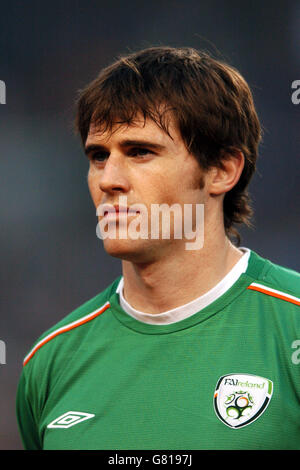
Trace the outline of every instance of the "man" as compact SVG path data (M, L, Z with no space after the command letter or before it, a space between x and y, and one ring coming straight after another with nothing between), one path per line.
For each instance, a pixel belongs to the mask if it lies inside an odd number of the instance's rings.
M254 172L260 138L260 127L249 87L239 73L231 67L191 48L153 47L122 58L102 71L99 77L80 92L76 122L89 161L88 186L98 214L98 232L108 253L122 260L122 275L103 292L87 302L40 337L26 357L18 391L17 408L20 431L26 449L300 449L299 369L297 351L300 337L299 274L276 265L232 241L239 238L234 224L250 223L251 212L247 187ZM162 219L154 219L153 209L163 207L162 214L169 214L167 231ZM194 233L198 246L186 247Z

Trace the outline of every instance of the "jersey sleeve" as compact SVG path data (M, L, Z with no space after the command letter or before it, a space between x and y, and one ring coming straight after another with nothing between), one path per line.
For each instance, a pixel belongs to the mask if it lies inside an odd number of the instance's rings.
M28 388L25 375L23 370L20 380L17 391L16 404L16 410L18 425L21 437L23 444L25 450L41 450L42 448L40 441L38 430L36 425L30 402L30 399L28 395Z

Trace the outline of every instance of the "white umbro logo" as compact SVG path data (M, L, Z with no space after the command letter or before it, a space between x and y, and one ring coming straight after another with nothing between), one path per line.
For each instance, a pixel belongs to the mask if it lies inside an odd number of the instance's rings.
M93 414L81 412L73 411L69 411L57 418L49 424L48 424L47 428L68 428L86 420L94 417L95 415Z

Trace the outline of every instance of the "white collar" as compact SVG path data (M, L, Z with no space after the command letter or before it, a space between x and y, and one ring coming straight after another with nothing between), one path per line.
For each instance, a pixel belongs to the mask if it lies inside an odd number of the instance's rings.
M251 252L248 248L243 247L239 249L245 253L230 271L217 285L201 296L188 303L164 312L156 314L152 314L139 311L133 308L125 299L123 295L124 278L122 276L116 291L119 295L119 300L121 308L129 315L133 317L137 320L149 324L171 324L182 320L198 312L216 300L230 288L247 269L249 257Z

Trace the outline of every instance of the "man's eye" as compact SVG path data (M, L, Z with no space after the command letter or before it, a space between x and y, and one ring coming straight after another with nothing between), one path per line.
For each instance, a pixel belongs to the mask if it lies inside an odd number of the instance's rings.
M134 148L130 150L129 154L132 156L145 156L149 154L153 154L153 152L148 149L144 148Z
M105 160L108 156L106 153L98 153L100 152L92 154L90 158L91 158L92 161L96 161L101 162Z

